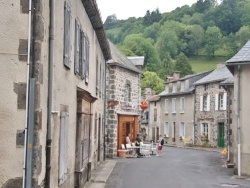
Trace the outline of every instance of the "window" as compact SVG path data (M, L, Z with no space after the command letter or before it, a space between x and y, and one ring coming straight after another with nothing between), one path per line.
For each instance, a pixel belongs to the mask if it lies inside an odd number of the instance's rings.
M180 124L179 131L179 135L181 138L185 138L185 126L184 122L181 122Z
M210 95L206 95L204 96L200 96L200 111L210 111Z
M155 107L154 112L154 120L156 123L157 119L157 109Z
M185 99L186 98L182 97L180 99L180 113L184 113L185 111Z
M208 123L202 123L201 126L201 134L207 136L208 136Z
M61 112L60 123L60 128L59 153L59 184L62 184L67 178L67 155L68 149L67 151L68 145L68 132L69 116L67 112Z
M219 94L215 94L215 110L226 110L227 106L227 93L223 93Z
M71 46L70 41L71 43L70 39L70 35L71 31L70 33L71 28L70 30L71 18L71 13L70 8L65 1L64 10L64 50L63 59L64 65L68 68L70 68L70 51L71 47L69 46Z
M174 97L172 100L172 113L176 113L176 99Z
M167 137L169 137L169 126L168 122L165 122L164 127L164 135Z
M127 102L131 102L131 86L128 82L125 87L126 88L125 91L125 101Z
M168 112L168 99L165 99L165 114L169 113Z
M85 33L81 29L79 21L76 18L75 23L75 47L74 54L75 52L74 59L74 66L75 64L74 70L75 74L81 76L82 81L84 79L85 79L85 83L88 84L89 78L89 42L88 38Z

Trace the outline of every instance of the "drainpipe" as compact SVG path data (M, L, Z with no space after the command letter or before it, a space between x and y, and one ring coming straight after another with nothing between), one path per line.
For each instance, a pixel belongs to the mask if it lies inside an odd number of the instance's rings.
M238 66L238 83L237 100L237 132L238 140L237 138L238 146L238 176L241 176L241 146L240 141L241 143L240 122L240 98L241 100L240 96L241 92L240 94L240 82L241 84L240 80L241 78L240 76L241 72L241 68L239 64Z
M48 75L48 100L47 119L47 127L46 146L46 164L45 183L45 187L48 188L50 187L50 175L51 163L50 165L51 159L51 144L52 140L51 131L51 124L52 104L52 99L53 79L53 74L54 68L53 70L54 61L53 57L54 51L54 20L55 16L54 14L55 2L56 1L52 0L50 2L50 19L49 38L49 62L48 68L49 66Z
M31 14L32 0L29 0L29 8L28 25L28 42L27 59L27 69L26 78L27 76L26 85L26 107L25 124L25 128L24 133L25 131L24 146L24 155L23 172L23 181L22 186L23 188L25 187L26 171L26 161L27 149L26 145L27 137L28 117L28 110L29 92L29 81L30 75L29 77L30 67L30 57L31 39Z

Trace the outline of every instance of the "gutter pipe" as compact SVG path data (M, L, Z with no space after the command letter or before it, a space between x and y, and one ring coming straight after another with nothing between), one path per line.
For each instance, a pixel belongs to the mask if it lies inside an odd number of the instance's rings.
M49 67L48 74L48 97L47 122L47 126L46 145L46 164L45 183L45 188L49 188L50 186L50 182L51 156L51 144L52 140L51 131L51 124L52 104L52 100L53 80L53 74L54 68L53 70L54 61L53 57L54 51L54 22L55 14L54 16L55 10L54 12L55 6L55 0L51 0L50 3L50 19L49 38L49 62L48 69Z
M240 122L240 98L241 100L240 96L241 92L240 94L240 87L241 81L240 83L241 76L240 78L241 74L241 68L239 64L238 66L238 83L237 100L237 132L238 140L237 138L238 146L238 176L241 176L241 146L240 141L241 143Z
M27 62L26 85L26 109L25 122L25 126L24 133L25 131L24 142L24 155L23 172L23 178L22 187L25 188L26 170L26 164L27 146L26 147L27 139L27 133L28 121L29 115L28 117L29 99L29 90L30 68L30 61L31 37L31 16L32 0L29 0L29 8L28 25L28 41L27 58Z

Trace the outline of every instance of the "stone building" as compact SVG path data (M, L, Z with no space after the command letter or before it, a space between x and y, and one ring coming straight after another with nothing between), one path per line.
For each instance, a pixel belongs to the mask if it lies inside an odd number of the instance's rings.
M165 90L159 94L160 98L161 109L160 120L160 133L164 138L167 143L171 145L183 145L182 140L185 138L191 138L193 141L194 135L194 116L195 110L194 112L195 99L194 94L195 90L194 83L208 74L209 72L202 73L198 74L190 75L180 78L179 72L175 72L173 77L168 77L165 86Z
M227 136L229 116L228 115L228 94L223 86L222 82L228 79L232 79L232 75L225 65L219 65L217 69L216 69L208 75L201 79L195 82L195 144L209 145L215 147L225 147L228 143Z
M105 136L106 134L106 156L112 158L117 156L117 150L121 148L121 144L124 144L126 136L130 133L131 135L131 140L135 142L136 135L139 131L139 124L140 110L139 106L141 99L141 83L142 71L138 68L126 57L110 42L111 56L113 57L108 61L106 74L107 78L106 89L107 102L106 115L107 118Z
M2 20L0 26L0 73L1 77L0 112L0 152L0 187L4 188L11 187L58 187L62 188L75 187L82 187L90 176L91 172L104 157L104 117L105 61L111 58L109 46L95 0L88 0L40 1L24 0L17 1L12 0L1 2L0 13Z
M234 96L233 101L235 104L232 109L233 113L232 114L232 136L233 140L232 141L232 148L229 153L232 154L232 161L235 165L235 172L240 176L245 175L250 176L250 126L249 127L250 118L249 114L250 110L250 100L249 96L250 90L250 82L249 84L250 76L250 39L237 54L227 61L227 66L233 74L234 80Z

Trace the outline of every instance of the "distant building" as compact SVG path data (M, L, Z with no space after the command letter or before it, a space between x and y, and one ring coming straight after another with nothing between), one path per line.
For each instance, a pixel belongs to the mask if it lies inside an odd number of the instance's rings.
M232 158L235 165L235 171L239 176L244 175L250 176L250 125L249 127L250 118L249 114L250 110L250 100L249 96L250 90L250 82L249 84L250 76L250 39L237 54L227 61L227 66L233 74L234 78L234 96L233 101L235 104L233 109L233 113L232 118L233 118L232 127L233 136L232 148L229 153L234 156Z
M161 112L159 120L160 120L160 130L159 134L163 135L166 142L171 145L181 145L184 138L188 138L194 139L194 125L195 103L195 99L194 95L195 91L194 83L208 74L209 72L191 75L186 76L182 78L179 77L179 72L175 72L173 76L167 78L167 82L165 84L165 90L159 94L161 103Z

